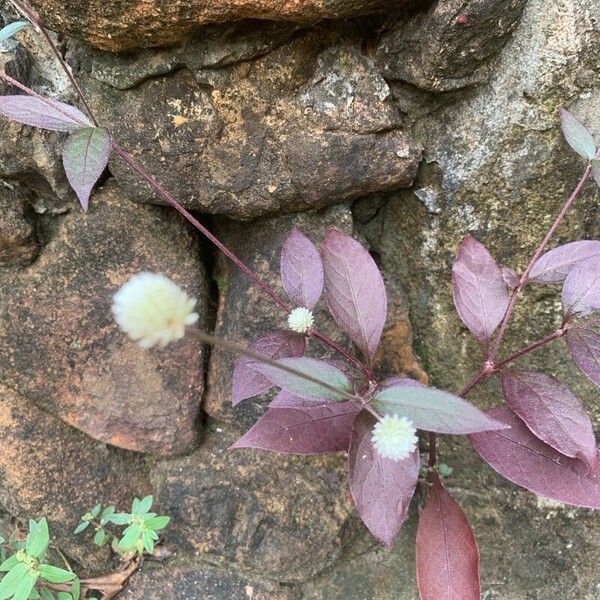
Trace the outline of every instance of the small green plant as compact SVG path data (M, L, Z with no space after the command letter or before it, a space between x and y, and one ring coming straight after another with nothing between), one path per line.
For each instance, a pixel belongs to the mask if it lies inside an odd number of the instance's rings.
M14 552L0 564L0 572L6 573L0 582L0 598L16 600L80 600L80 584L76 574L69 570L54 566L47 562L47 552L50 540L48 525L46 519L42 517L39 521L29 520L29 531L25 540L14 540L9 543ZM66 586L70 591L61 590L55 595L51 588L58 585Z
M142 499L134 498L130 512L117 513L114 505L103 508L100 503L83 515L74 532L79 535L92 526L94 532L93 543L100 547L110 543L114 552L119 555L124 566L111 579L110 591L106 589L106 576L80 580L65 560L65 568L54 566L48 557L50 535L46 518L30 521L27 536L13 535L7 543L0 535L0 573L4 574L0 582L0 600L79 600L85 598L96 600L87 592L94 590L103 592L105 598L111 598L126 585L128 579L139 565L143 554L152 555L161 530L169 524L170 517L151 512L153 497L148 495ZM111 525L125 527L117 534L108 529Z
M93 541L98 547L110 542L114 551L124 557L154 553L155 542L160 538L158 532L166 527L171 517L158 515L154 512L150 512L153 501L153 496L147 496L142 499L134 498L130 513L117 513L115 506L108 506L103 509L100 503L83 516L74 533L79 534L86 530L91 525L95 532ZM106 528L110 524L126 527L118 537Z

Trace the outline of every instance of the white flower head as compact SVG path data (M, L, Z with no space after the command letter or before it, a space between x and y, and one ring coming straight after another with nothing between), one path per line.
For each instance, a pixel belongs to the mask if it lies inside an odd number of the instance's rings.
M291 330L298 333L305 333L312 327L314 320L312 312L307 307L298 307L291 311L288 317L288 325Z
M404 417L392 416L386 415L376 423L373 430L372 441L378 453L385 458L396 460L401 460L408 457L415 449L418 441L415 429L411 421Z
M114 295L112 309L116 321L120 329L144 348L149 348L156 344L164 346L183 337L185 333L185 327L197 321L199 315L193 311L197 300L190 297L174 282L164 275L148 272L140 272L129 279Z

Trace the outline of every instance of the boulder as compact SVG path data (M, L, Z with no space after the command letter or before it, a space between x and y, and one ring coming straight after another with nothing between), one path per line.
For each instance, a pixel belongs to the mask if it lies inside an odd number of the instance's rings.
M329 26L300 34L262 57L217 68L203 65L212 60L206 46L198 45L189 58L186 54L169 63L175 71L166 76L152 76L127 89L118 89L104 82L115 82L122 88L124 68L114 56L103 62L97 54L92 61L82 60L82 83L102 123L107 123L119 141L188 208L239 219L317 208L363 196L369 193L408 186L414 178L420 156L419 149L402 130L400 115L394 106L388 86L360 50L360 38L351 26L337 32ZM125 191L138 201L165 203L159 196L149 194L147 187L118 160L113 160L111 170ZM130 59L123 58L130 70L136 68ZM158 73L168 69L159 61ZM151 121L138 117L152 114Z
M322 19L337 19L383 12L391 9L400 10L422 5L422 0L237 0L226 3L210 0L199 3L192 0L175 0L167 4L158 0L150 0L142 5L136 0L120 0L107 3L96 0L92 0L84 4L70 3L66 6L58 0L31 0L32 4L49 27L63 34L82 39L99 48L115 52L143 47L164 46L181 40L201 25L246 19L263 19L312 23Z
M112 295L132 274L145 270L166 273L197 298L201 324L205 322L207 311L207 291L202 260L196 238L180 217L163 209L133 204L112 182L93 196L89 213L76 208L67 214L45 219L46 243L34 264L21 271L1 273L0 300L0 377L4 383L52 413L95 438L123 448L159 454L169 454L188 451L195 445L197 437L196 423L203 387L203 349L195 340L185 339L163 349L143 350L119 331L113 320L110 309Z

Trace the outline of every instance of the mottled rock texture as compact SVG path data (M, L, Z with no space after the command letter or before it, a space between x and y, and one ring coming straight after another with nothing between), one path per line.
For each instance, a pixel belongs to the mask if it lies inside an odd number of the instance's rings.
M401 129L401 116L393 104L387 84L360 51L360 38L352 26L341 32L326 26L298 34L294 39L253 60L215 68L205 43L191 46L191 51L171 58L171 75L148 78L127 89L119 89L101 81L117 82L118 87L125 85L120 76L125 70L113 56L107 62L98 56L88 65L89 75L84 76L84 86L104 123L110 123L116 135L188 208L245 219L276 213L310 209L382 191L410 185L416 172L420 151ZM147 187L115 160L111 168L125 190L139 201L162 201L148 195ZM152 120L132 118L132 115L152 114ZM249 58L257 51L251 48Z
M96 194L90 212L75 209L51 221L48 232L50 237L34 264L22 271L1 273L0 304L0 378L9 386L93 437L123 448L159 454L177 453L189 450L197 443L196 423L203 386L201 346L188 338L164 350L143 351L116 328L110 312L111 295L133 274L145 270L165 272L199 300L198 310L205 318L206 306L202 261L197 241L178 217L159 208L138 206L129 202L113 182Z
M410 15L399 5L375 17L316 23L321 16L377 11L387 3L263 4L259 15L229 2L216 20L237 20L194 29L213 8L212 3L172 4L135 3L135 10L122 11L125 2L56 3L40 0L36 4L60 31L111 49L130 47L132 52L111 55L66 37L63 49L104 123L150 169L266 280L281 291L278 272L280 247L291 226L299 225L316 244L331 224L367 242L387 281L389 314L377 368L383 374L404 373L456 392L479 367L482 358L451 306L450 266L459 242L467 232L484 242L502 263L521 269L584 168L559 133L557 109L567 105L600 136L600 27L597 0L479 0L413 3ZM0 123L0 275L0 447L0 506L17 517L54 512L61 548L77 515L96 500L116 499L124 507L133 496L153 491L160 510L174 517L165 538L178 555L165 564L145 564L122 597L134 599L416 600L414 543L419 497L392 553L382 549L359 522L347 496L343 455L300 458L227 448L264 410L266 397L230 407L232 355L213 349L208 360L192 341L144 354L116 331L109 314L110 294L130 274L143 268L162 269L199 297L203 325L228 339L244 342L285 323L284 316L239 272L191 231L114 160L103 189L94 194L87 216L77 209L59 164L61 136ZM502 480L478 459L466 439L448 437L441 441L440 456L454 470L446 483L471 520L481 549L483 597L489 600L598 600L599 524L595 513L552 505ZM7 70L49 95L74 102L61 75L31 33L24 31L0 56ZM532 287L505 339L514 350L558 324L558 290ZM600 424L597 391L576 372L559 342L522 363L548 370L570 384ZM590 183L554 242L600 236L598 190ZM492 381L471 396L482 407L500 402L499 387ZM88 568L106 565L106 556L86 555L80 542L73 555ZM322 304L315 313L319 327L336 336ZM250 17L276 17L279 22L246 20ZM310 352L329 354L311 341ZM105 442L149 455L110 448Z
M252 18L301 22L309 23L324 19L344 18L382 12L392 9L405 9L423 4L421 0L237 0L227 2L212 0L198 2L191 0L176 0L166 3L159 0L152 0L142 3L135 0L112 0L108 1L92 0L84 3L74 2L65 3L58 0L33 0L32 4L49 26L77 38L83 39L95 46L109 51L120 51L149 46L161 46L179 41L200 25Z

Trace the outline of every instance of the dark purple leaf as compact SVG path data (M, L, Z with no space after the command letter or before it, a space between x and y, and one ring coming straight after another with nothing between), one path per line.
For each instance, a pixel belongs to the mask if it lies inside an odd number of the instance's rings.
M322 293L324 277L322 260L317 248L302 232L294 228L284 243L281 255L281 277L283 286L289 298L295 305L312 309L317 303Z
M316 382L310 381L301 376L287 372L273 365L255 362L253 368L266 377L272 384L297 395L318 400L327 399L340 401L347 399L342 390L348 393L352 392L353 386L347 375L339 369L325 361L307 357L299 357L297 358L286 358L278 359L278 363L317 379L341 390L336 392Z
M288 408L311 407L327 405L331 405L336 402L329 399L311 399L300 396L284 390L281 390L270 403L268 408Z
M410 503L415 491L420 465L418 451L404 460L397 461L381 457L376 451L371 440L375 419L364 410L357 416L353 426L349 452L349 483L351 494L360 517L371 532L387 546L391 546L407 516Z
M387 299L383 279L373 259L364 247L351 237L331 228L325 238L321 250L323 260L325 284L325 298L335 321L368 358L372 358L377 349L386 319L387 309Z
M566 339L569 350L575 362L584 374L594 383L600 387L600 334L588 329L582 328L571 328L567 330Z
M572 242L557 247L544 254L537 260L532 269L529 276L529 280L537 283L548 284L558 284L563 282L573 267L584 260L593 258L600 259L600 241L596 240L584 240L580 241Z
M565 109L561 109L560 113L562 130L566 140L573 150L583 157L589 160L594 159L596 152L596 145L592 135L584 125L571 113Z
M232 381L232 402L234 406L243 400L264 393L274 386L264 375L256 371L254 360L242 356L237 359L235 363ZM305 336L290 332L274 331L262 336L249 345L251 350L273 359L288 357L299 357L303 355L305 350Z
M494 470L507 479L541 496L577 506L592 508L600 508L600 472L597 461L594 469L579 459L566 457L534 436L521 420L506 405L487 411L489 416L510 425L510 429L473 434L469 437L476 451Z
M501 267L502 276L505 282L510 289L515 289L519 286L520 282L520 278L516 272L512 268L505 266Z
M35 97L16 95L11 96L0 96L0 114L12 120L28 125L49 130L65 132L72 132L82 127L93 127L93 123L83 113L73 106L54 100L47 100L47 103Z
M459 505L444 488L437 474L433 473L433 485L428 501L419 518L416 542L416 568L420 600L480 600L479 562L479 551L475 537L467 519Z
M452 270L454 304L461 319L475 337L482 343L487 343L502 320L509 304L509 296L508 287L504 280L501 269L484 246L472 237L467 236L460 245Z
M502 373L502 387L505 400L512 409L525 423L532 433L559 452L567 456L581 458L591 465L595 464L597 451L593 428L590 418L579 401L569 388L558 380L543 373L526 371L509 370Z
M600 260L596 258L586 260L576 265L570 272L565 281L562 292L562 301L566 316L571 316L575 315L584 316L588 315L600 309Z
M78 197L84 210L88 208L89 197L92 189L102 174L109 160L111 149L111 139L109 133L104 128L86 127L77 130L69 137L64 146L62 155L65 172L68 180Z
M304 455L348 450L352 424L359 410L353 402L342 402L326 406L304 407L270 408L245 435L233 444L231 448L256 448L273 451Z
M466 400L447 392L422 385L411 379L408 383L394 384L378 392L375 396L373 402L374 407L384 414L401 416L409 419L417 429L439 433L454 434L465 434L502 428L506 426L490 418L482 411Z

